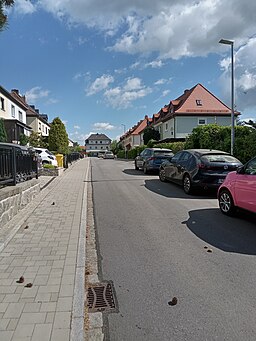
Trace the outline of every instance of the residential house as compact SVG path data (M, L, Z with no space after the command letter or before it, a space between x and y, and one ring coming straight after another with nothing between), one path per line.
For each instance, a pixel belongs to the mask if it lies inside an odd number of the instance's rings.
M185 139L192 131L197 126L209 124L217 124L223 126L230 126L231 122L231 109L204 87L200 83L188 90L185 90L181 96L174 100L170 101L170 103L159 111L159 116L154 118L152 124L160 132L161 140L166 141ZM235 119L240 114L235 111Z
M7 134L7 142L12 143L19 143L20 137L23 133L26 136L30 136L32 129L27 123L26 112L26 105L20 101L16 99L13 95L1 86L0 87L0 118L4 118L4 123Z
M69 138L68 139L68 147L74 147L75 143Z
M144 143L143 138L143 134L144 130L147 126L151 124L152 120L151 118L150 118L146 115L143 120L140 120L137 124L127 131L124 135L120 137L120 141L122 144L125 150L129 150L137 146L143 145Z
M18 101L23 104L26 108L27 124L32 128L34 132L39 133L44 137L49 135L50 125L48 122L48 116L45 114L40 114L39 110L34 107L36 106L32 105L29 105L26 101L25 95L24 97L20 95L18 90L14 88L11 92L12 96Z
M111 139L109 138L104 134L95 133L97 134L92 134L85 140L85 144L86 152L91 154L93 156L97 156L98 154L99 153L104 152L108 150L110 150Z

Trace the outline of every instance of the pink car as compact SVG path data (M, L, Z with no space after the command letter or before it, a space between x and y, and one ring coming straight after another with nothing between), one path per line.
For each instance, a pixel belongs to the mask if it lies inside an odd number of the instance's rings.
M223 183L219 188L218 193L219 206L222 213L228 215L234 215L237 207L256 213L256 157L255 157L243 166L237 169L239 170L228 173Z

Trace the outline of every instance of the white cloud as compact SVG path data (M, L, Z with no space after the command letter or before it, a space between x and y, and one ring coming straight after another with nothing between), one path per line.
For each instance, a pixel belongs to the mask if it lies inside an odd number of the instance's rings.
M162 94L162 98L163 97L167 96L170 92L170 90L164 90Z
M89 96L93 95L105 89L109 86L110 83L114 82L114 78L110 75L102 75L102 76L96 79L86 90L86 95Z
M144 86L139 78L129 78L126 82L123 87L117 87L109 89L105 91L104 96L107 101L113 108L124 109L130 107L132 103L138 99L145 97L147 95L152 92L152 88Z
M15 1L15 5L14 7L15 11L16 11L21 14L31 14L36 11L36 5L34 5L31 1L27 0L17 0Z
M153 84L157 85L161 85L166 83L168 81L165 79L160 79Z
M164 66L164 63L160 60L156 60L145 64L145 67L160 68Z
M80 126L76 125L75 124L74 129L80 129Z
M93 126L95 130L101 131L104 130L111 130L115 129L115 127L109 123L95 123Z
M256 49L256 38L250 38L247 43L240 48L235 51L234 56L235 97L235 104L238 111L242 111L246 109L252 109L256 110L256 63L255 59ZM230 94L231 88L230 81L231 79L230 70L231 64L230 57L221 60L220 64L224 71L221 77L220 82L222 87L222 91L224 95L224 99L229 106L230 104Z
M43 90L41 87L37 86L36 86L25 92L25 95L28 102L36 102L37 100L38 99L48 97L50 92L48 91L50 90Z

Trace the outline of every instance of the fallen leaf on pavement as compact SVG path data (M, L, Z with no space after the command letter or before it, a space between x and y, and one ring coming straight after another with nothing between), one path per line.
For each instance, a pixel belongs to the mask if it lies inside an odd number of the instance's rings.
M171 301L167 302L169 303L167 304L172 306L176 305L178 301L177 297L173 297Z
M26 288L30 288L34 285L31 283L29 283L25 285Z
M24 277L22 275L19 279L19 280L16 281L16 283L23 283L24 281Z

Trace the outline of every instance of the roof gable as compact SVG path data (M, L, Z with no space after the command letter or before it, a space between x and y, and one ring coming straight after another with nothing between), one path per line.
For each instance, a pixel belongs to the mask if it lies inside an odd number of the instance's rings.
M97 133L95 134L91 134L88 138L88 140L107 140L111 141L110 137L109 139L105 134L101 134Z
M190 114L201 113L211 113L230 114L231 112L230 108L227 106L209 91L200 84L198 84L190 90L185 91L184 95L180 96L177 100L172 101L177 103L176 101L179 100L178 108L175 111L175 113L186 113Z

